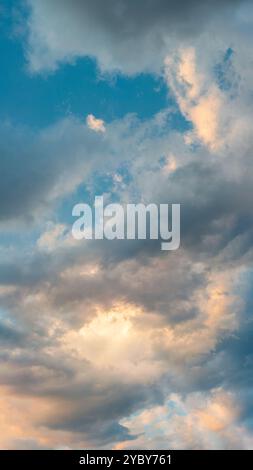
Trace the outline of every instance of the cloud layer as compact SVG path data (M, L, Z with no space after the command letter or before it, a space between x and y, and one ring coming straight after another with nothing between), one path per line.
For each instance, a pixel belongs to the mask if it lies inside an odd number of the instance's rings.
M228 18L234 14L236 8L243 2L239 0L227 0L207 2L204 3L200 0L154 0L144 1L124 0L120 2L113 0L103 3L99 0L82 2L81 0L51 0L29 0L31 14L28 26L29 42L28 56L31 69L37 71L55 69L59 63L73 60L78 57L89 56L96 58L101 68L106 71L119 70L128 74L140 73L144 70L154 70L159 71L165 55L175 42L185 40L200 35L213 22L219 17Z
M46 129L35 131L1 123L0 197L1 249L0 281L1 401L3 431L0 444L4 448L203 448L252 448L252 324L251 320L252 252L252 101L249 47L251 9L247 2L218 2L204 4L200 2L125 2L31 1L27 27L29 32L26 54L33 72L53 70L63 62L87 55L94 56L103 70L132 74L148 69L161 72L176 105L140 122L133 114L107 124L91 114L88 120L68 117ZM102 193L107 201L158 203L180 203L182 210L182 244L180 250L171 254L160 252L160 241L74 241L71 236L71 209L75 202L93 202L94 195ZM187 123L187 129L171 127L176 108ZM221 32L219 15L228 26ZM211 40L214 27L217 39Z

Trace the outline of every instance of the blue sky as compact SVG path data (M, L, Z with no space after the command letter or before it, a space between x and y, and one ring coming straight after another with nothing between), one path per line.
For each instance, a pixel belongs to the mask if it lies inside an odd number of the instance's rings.
M2 2L6 17L2 23L0 38L0 51L2 59L2 71L0 85L1 113L1 120L9 120L18 125L25 125L35 128L46 127L65 116L74 115L84 119L86 115L93 113L108 122L122 117L128 113L134 113L141 119L146 119L151 117L156 113L170 105L175 105L173 98L169 96L168 90L162 78L143 73L135 77L125 77L120 74L108 74L104 77L99 70L95 59L87 58L77 59L71 64L65 64L54 73L33 74L29 72L25 55L24 44L25 33L13 33L17 19L11 16L13 6L23 12L22 3Z

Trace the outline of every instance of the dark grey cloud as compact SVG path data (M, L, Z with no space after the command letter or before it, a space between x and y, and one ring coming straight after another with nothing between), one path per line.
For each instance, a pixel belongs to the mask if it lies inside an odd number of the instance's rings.
M113 442L118 442L122 440L132 440L136 436L131 436L127 428L119 424L119 420L125 416L134 412L140 407L152 403L152 394L142 386L123 386L118 384L114 384L113 389L110 384L109 388L104 387L101 391L103 397L98 395L94 389L91 394L94 396L89 396L89 392L85 388L83 391L85 398L81 399L74 404L74 402L68 404L66 413L60 412L45 423L50 429L61 429L78 433L82 433L83 437L88 439L94 444L104 445Z
M167 188L163 187L161 191L161 198L165 198L167 193L167 199L181 204L182 216L182 243L185 247L201 253L205 256L212 255L217 255L231 240L239 235L252 231L253 212L251 203L250 203L252 191L252 176L249 172L242 180L237 181L223 173L217 164L211 164L207 162L196 161L179 169L174 174L169 183ZM218 237L216 243L206 243L207 237Z
M101 165L106 164L110 166L109 159L110 153L106 149L107 145L100 136L90 130L83 124L72 119L66 119L43 131L33 132L29 129L20 129L7 125L0 125L0 177L1 181L0 188L0 220L16 219L21 218L27 221L35 219L40 211L51 208L50 203L69 190L74 189L76 184L87 177L92 168L96 167L102 153L103 157Z
M239 0L216 0L204 2L200 0L137 0L110 0L106 2L88 0L84 2L80 0L27 0L32 9L29 24L29 41L28 54L33 70L48 69L53 68L62 61L67 61L79 56L94 56L105 70L119 69L124 72L129 73L141 72L145 69L153 70L159 69L171 43L176 38L184 39L200 34L208 25L211 20L221 15L225 20L227 15L233 14L235 8L243 2Z

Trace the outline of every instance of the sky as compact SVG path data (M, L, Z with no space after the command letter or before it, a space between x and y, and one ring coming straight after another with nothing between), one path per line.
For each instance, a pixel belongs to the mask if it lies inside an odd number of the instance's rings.
M253 449L253 325L252 321L253 249L252 167L253 77L253 2L241 0L148 0L0 0L0 302L0 449ZM177 203L181 204L181 245L177 251L161 252L159 240L74 240L71 234L73 206L80 202L92 204L96 195L102 195L107 202L156 204Z

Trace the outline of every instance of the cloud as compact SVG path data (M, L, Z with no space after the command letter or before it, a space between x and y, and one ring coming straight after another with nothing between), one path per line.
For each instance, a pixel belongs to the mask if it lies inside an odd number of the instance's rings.
M0 204L0 220L20 219L31 220L50 207L52 203L64 195L70 194L78 185L82 183L96 167L106 165L110 168L109 158L112 159L112 149L106 149L107 143L102 141L100 136L95 133L91 133L81 122L72 118L67 118L48 128L34 133L29 129L22 129L9 125L1 124L0 128L1 140L1 156L0 171L1 175ZM104 163L100 160L103 153Z
M187 48L179 51L178 56L170 57L169 55L165 60L165 75L169 86L175 95L181 111L189 121L191 121L194 127L194 132L189 132L185 139L189 143L194 142L194 136L212 150L218 150L221 146L223 141L222 134L223 129L220 124L221 116L221 110L224 106L224 98L217 85L211 83L208 85L209 78L200 73L196 69L196 60L194 48Z
M95 118L95 116L91 114L89 114L86 119L87 125L88 127L96 132L100 132L104 133L105 131L105 125L103 120Z
M189 394L185 400L181 395L173 394L168 397L164 406L156 406L143 411L136 415L122 421L127 426L138 436L135 442L136 448L154 448L163 449L167 447L175 449L189 449L193 450L210 449L246 449L252 446L252 437L248 432L246 428L238 425L237 421L239 413L239 409L234 397L231 393L222 391L221 389L215 389L209 396L204 393L195 393ZM121 449L130 448L131 441L115 445L116 449ZM140 435L144 428L144 434Z
M90 1L72 0L29 0L30 12L28 24L28 46L27 53L31 70L35 72L46 70L54 70L60 63L72 61L77 57L90 56L96 58L101 68L106 71L118 70L128 74L140 73L144 70L159 70L170 47L178 38L187 40L202 33L212 20L216 20L220 16L233 15L234 9L244 2L237 0L212 1L204 4L201 0L168 0L151 0L148 4L144 1L124 0L119 3L114 0L107 1L106 4L101 4L100 0Z
M32 1L29 22L29 60L32 71L52 70L61 63L88 54L95 56L103 70L120 70L129 74L147 70L158 71L166 56L164 75L182 113L189 122L188 131L173 130L169 124L172 110L168 109L143 122L130 115L106 125L106 132L93 132L79 119L68 118L38 132L1 124L0 196L1 202L2 237L0 276L1 323L0 330L2 368L0 377L2 420L1 446L5 448L117 447L126 448L190 448L252 448L252 331L250 319L252 304L245 286L251 287L252 241L252 100L251 93L252 73L249 69L245 37L246 7L238 10L242 16L237 20L230 2L222 2L222 9L216 9L217 2L149 2L109 2ZM168 256L161 253L159 241L87 241L76 243L70 237L71 220L59 206L64 203L69 207L83 198L92 202L99 190L107 201L158 203L179 202L182 208L182 247ZM104 123L94 117L89 121L96 130L103 130ZM235 23L233 52L226 56ZM217 22L217 41L210 41L212 29ZM34 224L19 224L32 219ZM217 15L221 16L223 33Z
M15 328L16 327L9 322L5 321L1 321L0 324L0 343L9 345L14 344L16 345L22 343L22 342L25 338L25 337L22 333L22 332Z

